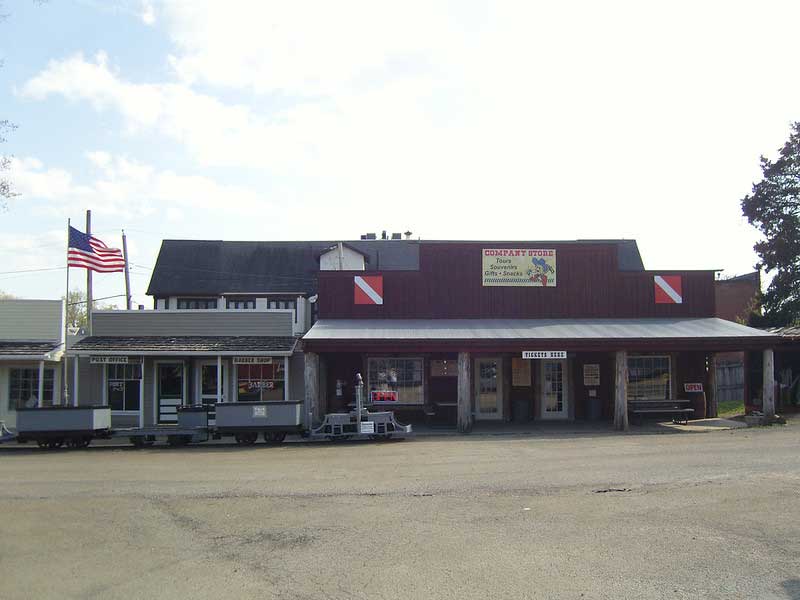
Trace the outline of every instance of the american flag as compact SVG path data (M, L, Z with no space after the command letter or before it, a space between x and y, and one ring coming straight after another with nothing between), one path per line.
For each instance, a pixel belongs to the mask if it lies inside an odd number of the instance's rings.
M98 238L86 234L70 226L69 231L68 266L86 268L94 271L107 273L124 271L125 263L121 250L116 248L110 248Z

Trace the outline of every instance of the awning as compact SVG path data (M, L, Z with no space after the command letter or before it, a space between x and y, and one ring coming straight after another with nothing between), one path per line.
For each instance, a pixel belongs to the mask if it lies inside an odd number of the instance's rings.
M352 346L387 347L413 346L418 349L475 348L517 349L524 346L528 349L615 349L662 348L738 350L764 348L779 341L778 336L718 318L644 318L640 319L405 319L319 320L303 338L307 350L314 351Z
M161 356L211 355L260 356L291 356L298 341L293 337L251 336L156 336L122 337L90 336L79 341L68 350L71 355L138 355Z
M61 343L56 341L0 341L0 361L13 361L34 360L59 361L61 354Z

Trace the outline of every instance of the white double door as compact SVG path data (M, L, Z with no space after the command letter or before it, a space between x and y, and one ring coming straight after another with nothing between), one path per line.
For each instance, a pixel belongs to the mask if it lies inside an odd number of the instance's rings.
M541 411L540 418L545 419L568 419L567 360L545 360L541 363L540 374Z
M481 357L474 360L475 400L475 420L499 420L503 418L503 392L502 359L494 357Z

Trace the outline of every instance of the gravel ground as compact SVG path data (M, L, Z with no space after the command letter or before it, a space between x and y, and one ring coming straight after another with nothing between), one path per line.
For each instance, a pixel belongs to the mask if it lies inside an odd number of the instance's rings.
M244 448L220 446L141 450L101 448L74 451L0 450L0 598L356 598L360 599L575 598L800 598L800 425L789 426L683 435L573 435L430 438L388 443L290 444Z

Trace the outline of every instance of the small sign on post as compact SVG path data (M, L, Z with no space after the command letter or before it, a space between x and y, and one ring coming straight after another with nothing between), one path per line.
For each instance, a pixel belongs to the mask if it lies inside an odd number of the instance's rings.
M684 392L703 392L704 388L702 383L684 383Z
M567 358L567 351L522 351L522 359L543 359L558 360Z

